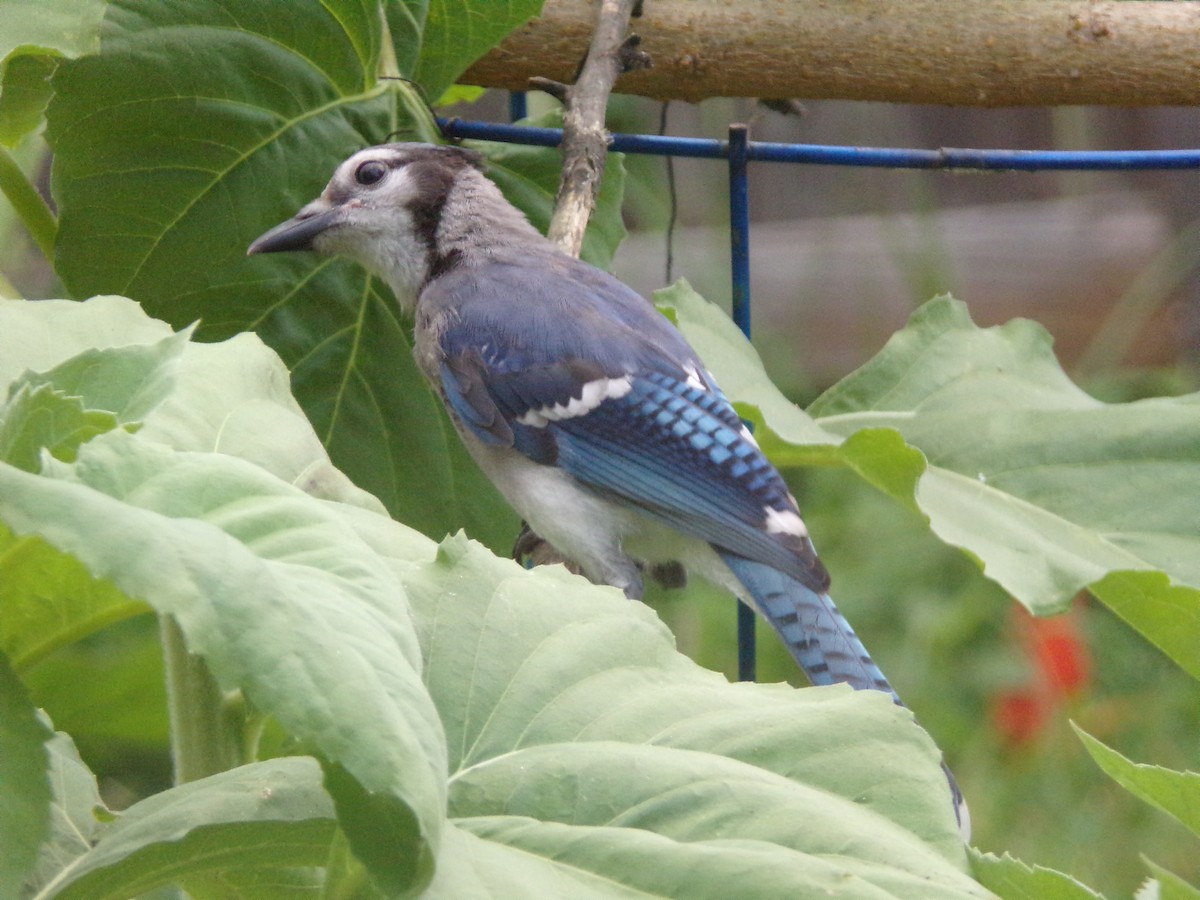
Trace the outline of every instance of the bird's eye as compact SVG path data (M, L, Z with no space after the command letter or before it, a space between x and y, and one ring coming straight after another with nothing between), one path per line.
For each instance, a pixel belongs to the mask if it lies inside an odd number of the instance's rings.
M375 184L382 180L387 173L388 169L384 163L377 161L368 161L361 164L355 171L355 178L358 184L368 186Z

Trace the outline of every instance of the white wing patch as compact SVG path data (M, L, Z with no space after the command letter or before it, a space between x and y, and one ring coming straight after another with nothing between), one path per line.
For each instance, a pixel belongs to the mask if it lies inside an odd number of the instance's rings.
M699 372L693 364L689 362L683 368L687 376L686 380L686 384L696 389L703 391L708 392L709 388L708 384L704 381Z
M571 398L566 404L557 404L529 410L517 419L519 423L535 427L544 427L551 422L582 416L592 411L607 399L618 399L628 394L632 388L632 381L628 375L618 378L603 378L583 383L579 398Z
M808 531L802 519L796 512L789 510L777 510L767 506L764 510L765 516L765 530L772 534L786 534L798 537L808 537Z

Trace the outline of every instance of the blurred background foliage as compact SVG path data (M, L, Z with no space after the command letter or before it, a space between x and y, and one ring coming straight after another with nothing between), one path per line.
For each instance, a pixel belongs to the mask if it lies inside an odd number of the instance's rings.
M982 176L757 165L752 186L756 345L775 381L801 405L870 357L920 302L946 291L966 301L980 326L1027 315L1050 328L1066 368L1095 396L1112 401L1196 390L1199 328L1196 172ZM908 703L945 751L971 803L976 846L1067 871L1112 896L1130 896L1144 876L1139 851L1194 882L1200 879L1200 859L1187 829L1119 788L1096 767L1068 725L1068 719L1132 759L1178 769L1200 769L1200 709L1195 682L1105 609L1082 595L1068 615L1035 621L980 573L974 562L936 540L918 515L891 502L845 471L807 470L788 473L833 581L838 603ZM1158 148L1194 146L1200 110L956 110L828 102L807 104L801 116L771 114L745 101L715 100L667 110L668 132L720 138L729 122L751 120L755 139L814 143L1079 149ZM168 786L167 724L155 622L147 616L103 632L41 662L26 673L35 701L74 737L114 807ZM662 158L627 158L626 218L632 234L615 261L615 271L645 293L682 274L716 303L728 300L725 172L719 164L676 160L673 201ZM686 592L661 592L650 598L687 653L732 678L736 668L733 602L694 585ZM66 295L9 209L0 203L0 293L34 298ZM614 97L609 127L630 132L658 131L662 108L645 100ZM769 630L760 630L759 680L804 681ZM17 148L14 157L46 187L47 153L36 135ZM451 113L501 121L506 97L490 94ZM673 270L666 271L667 230L673 219Z

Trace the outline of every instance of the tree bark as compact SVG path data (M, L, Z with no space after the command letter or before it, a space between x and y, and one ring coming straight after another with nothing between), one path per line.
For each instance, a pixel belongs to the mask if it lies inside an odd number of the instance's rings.
M992 107L1026 105L1191 105L1200 103L1200 3L1187 0L974 0L645 0L643 16L633 25L654 68L622 75L615 90L654 98L696 101L715 96L847 99ZM462 75L461 82L522 91L534 75L569 82L595 28L597 0L547 0L542 16L516 32Z

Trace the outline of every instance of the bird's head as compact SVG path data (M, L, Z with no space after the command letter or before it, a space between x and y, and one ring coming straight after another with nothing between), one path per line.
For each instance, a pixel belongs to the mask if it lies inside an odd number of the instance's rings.
M357 152L339 166L321 195L287 220L264 233L249 246L247 254L310 250L326 255L345 255L387 280L403 305L410 307L421 287L431 278L474 253L486 253L489 240L501 242L514 231L526 239L537 234L482 173L483 156L460 147L397 143L375 146Z

